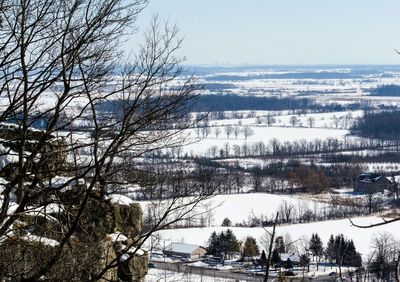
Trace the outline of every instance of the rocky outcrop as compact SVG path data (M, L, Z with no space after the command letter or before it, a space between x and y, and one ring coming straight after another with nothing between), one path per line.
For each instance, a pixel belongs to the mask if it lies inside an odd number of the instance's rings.
M105 199L97 198L96 193L90 198L80 221L79 227L63 250L57 263L44 279L48 281L87 281L99 273L111 263L117 265L107 270L99 281L143 281L147 271L148 257L146 253L135 247L133 243L137 240L142 228L142 212L139 204L131 202L127 204ZM0 277L6 273L16 274L15 280L19 280L32 274L48 261L58 250L59 242L66 227L66 206L62 209L41 214L39 211L23 214L14 225L14 231L5 238L0 239ZM68 206L68 213L75 212L71 209L74 205L70 202Z

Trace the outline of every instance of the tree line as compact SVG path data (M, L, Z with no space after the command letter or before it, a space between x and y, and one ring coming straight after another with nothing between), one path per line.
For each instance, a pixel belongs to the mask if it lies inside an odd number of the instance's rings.
M221 146L212 146L207 149L202 157L204 157L215 159L238 158L243 157L283 157L304 156L318 154L337 153L341 151L358 151L367 149L385 151L383 150L390 149L393 151L400 151L400 142L397 140L392 140L383 142L380 140L374 139L358 138L360 139L352 138L339 139L335 138L328 138L324 140L316 139L310 141L304 140L288 141L280 142L277 138L273 138L267 143L260 141L252 143L243 142L241 145L237 144L232 145L227 142ZM194 154L181 154L181 157L188 158L201 157L198 153ZM237 135L242 134L241 127L237 127L238 131ZM251 134L246 137L252 136L252 132Z
M400 110L392 110L394 111L370 112L366 112L363 117L359 119L351 129L352 134L357 134L364 137L380 139L381 140L397 140L400 135Z

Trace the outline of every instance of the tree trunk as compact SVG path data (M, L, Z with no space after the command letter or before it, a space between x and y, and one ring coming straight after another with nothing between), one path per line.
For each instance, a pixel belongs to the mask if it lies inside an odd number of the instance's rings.
M269 270L271 262L272 253L273 243L274 245L274 240L276 229L276 225L278 220L279 212L277 212L276 215L273 226L272 234L271 232L270 237L271 237L270 240L269 244L268 257L266 263L266 269L265 273L264 282L267 282L269 277Z

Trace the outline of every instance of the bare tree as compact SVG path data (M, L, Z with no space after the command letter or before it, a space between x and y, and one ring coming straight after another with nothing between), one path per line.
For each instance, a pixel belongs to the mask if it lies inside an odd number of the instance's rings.
M398 272L399 261L400 255L400 250L398 246L398 242L394 239L392 235L388 233L382 233L375 236L373 240L373 255L370 263L369 264L369 271L375 274L378 279L387 280L393 280L393 278L397 281L399 281Z
M291 116L290 120L289 118L290 125L291 123L292 127L294 127L298 124L299 120L296 116Z
M221 129L218 127L217 126L214 130L214 132L217 139L221 133Z
M210 133L211 129L206 125L205 126L201 128L202 138L207 138Z
M242 131L245 138L246 141L248 139L246 138L253 136L254 134L254 130L249 126L247 125L243 127Z
M233 132L233 127L232 125L228 125L224 127L224 130L227 137L229 139L230 136Z
M336 116L337 115L332 115L334 116L332 117L335 128L338 128L339 126L340 120L341 119Z
M266 233L267 238L266 243L267 243L268 253L265 268L265 274L264 279L263 281L267 282L269 278L269 272L271 264L271 262L273 247L275 241L276 231L276 226L278 221L279 213L280 212L277 212L273 223L272 230L271 232L264 227L263 228Z
M313 116L309 116L311 117L308 117L307 121L310 128L314 127L315 122L315 118Z
M295 212L295 208L294 204L287 202L289 201L283 200L279 208L281 217L282 217L283 221L287 223L290 222L291 222L293 216Z
M234 126L232 131L234 131L232 132L234 133L236 140L238 136L242 131L241 127L237 126Z
M273 113L269 112L268 112L266 116L266 122L268 126L271 126L274 122L275 124L276 120Z
M190 125L181 122L187 118L187 110L193 102L196 89L192 79L176 80L183 69L179 66L183 59L174 55L181 44L177 28L161 24L156 18L144 36L144 41L132 56L127 56L121 48L125 35L134 32L136 17L146 5L145 0L82 0L62 1L56 0L0 1L0 96L1 102L0 121L9 125L2 124L2 157L11 161L2 168L0 223L1 246L0 277L24 281L36 281L43 278L50 280L96 280L109 277L110 269L126 270L126 265L141 253L140 249L150 234L186 217L201 200L213 193L211 186L206 193L198 193L190 202L182 200L187 191L187 179L194 179L193 172L184 170L169 177L167 172L143 172L135 162L149 153L182 145L182 131ZM110 222L108 215L116 212L112 207L117 198L110 197L123 186L136 184L147 187L147 192L169 198L162 203L162 211L150 227L141 231L140 222L129 227ZM104 258L109 249L105 248L106 237L115 230L128 236L125 244L111 246L114 256ZM120 206L120 211L131 212L137 217L141 215L139 206L128 201L127 207ZM131 216L125 216L120 221L128 220Z

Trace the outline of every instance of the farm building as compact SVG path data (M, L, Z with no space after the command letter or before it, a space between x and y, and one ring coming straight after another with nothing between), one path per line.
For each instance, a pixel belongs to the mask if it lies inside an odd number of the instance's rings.
M204 256L207 252L207 250L201 246L188 244L172 242L164 251L164 254L168 256L177 256L193 260L198 259Z
M391 180L382 175L373 173L361 173L357 178L355 187L354 191L356 192L369 193L373 193L382 192L386 189L390 189L392 184Z

